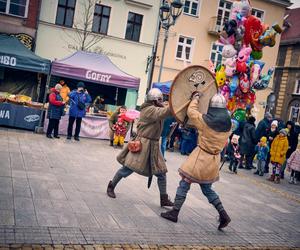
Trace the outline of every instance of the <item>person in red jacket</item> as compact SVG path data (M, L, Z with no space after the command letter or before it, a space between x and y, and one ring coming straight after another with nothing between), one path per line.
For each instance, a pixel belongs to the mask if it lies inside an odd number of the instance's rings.
M53 138L52 135L53 129L54 131L54 138L60 139L59 138L58 134L59 126L59 122L64 112L64 109L65 103L60 95L60 91L62 87L59 83L54 86L56 87L51 89L51 92L49 96L49 105L48 110L47 117L49 120L46 136L51 139Z

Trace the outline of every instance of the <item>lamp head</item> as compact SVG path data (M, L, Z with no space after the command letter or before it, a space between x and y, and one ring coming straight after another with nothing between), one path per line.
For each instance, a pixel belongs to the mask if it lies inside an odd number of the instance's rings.
M161 21L163 22L169 19L171 13L170 12L170 7L167 1L164 1L164 2L160 8L160 13L159 11Z
M183 3L182 4L181 0L174 0L171 4L171 14L174 21L175 23L175 21L180 15L182 11Z

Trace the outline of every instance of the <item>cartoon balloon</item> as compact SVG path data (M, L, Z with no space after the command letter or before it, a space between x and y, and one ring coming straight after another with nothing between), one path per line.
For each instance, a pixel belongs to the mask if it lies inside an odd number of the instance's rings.
M228 100L230 96L230 90L227 84L226 84L223 86L222 87L220 91L220 93L224 96L226 100Z
M239 127L239 122L237 120L233 119L231 119L232 125L232 132L236 131Z
M242 92L242 93L246 93L249 92L250 88L250 82L248 78L247 74L242 74L240 78L240 82L239 85Z
M216 76L215 76L218 87L220 87L224 85L226 80L225 67L223 66L221 66L220 70L216 72Z
M233 114L233 118L239 122L245 121L246 119L246 111L243 109L237 109Z
M262 90L267 88L271 79L272 75L274 71L274 68L270 68L268 71L268 73L262 76L261 77L260 79L253 84L253 87L258 90Z
M238 75L234 75L232 78L232 79L229 86L230 90L230 97L233 97L237 88L238 88L239 84L239 79Z
M276 41L275 39L276 35L282 33L283 30L282 29L278 24L273 24L271 28L266 29L263 34L259 37L259 43L263 45L263 46L267 46L272 47L275 45Z

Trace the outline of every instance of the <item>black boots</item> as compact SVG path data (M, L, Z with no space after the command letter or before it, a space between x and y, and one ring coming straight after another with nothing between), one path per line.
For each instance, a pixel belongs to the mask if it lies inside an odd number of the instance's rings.
M173 222L177 223L178 219L179 210L175 210L173 207L173 209L167 212L161 213L161 217L162 217Z
M166 206L174 206L174 203L170 201L168 195L166 194L162 195L160 195L160 203L161 207Z
M218 230L220 230L226 227L231 221L231 220L226 211L225 210L221 210L223 211L220 211L219 216L220 214L219 221L220 223L218 227Z
M113 146L113 140L110 140L110 146Z
M107 195L111 198L116 198L116 196L114 190L115 187L113 186L112 181L110 181L107 188Z

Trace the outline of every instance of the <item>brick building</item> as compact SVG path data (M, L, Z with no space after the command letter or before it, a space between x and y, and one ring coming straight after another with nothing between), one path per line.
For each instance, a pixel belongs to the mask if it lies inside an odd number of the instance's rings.
M8 0L4 1L0 1L0 33L15 35L17 37L29 48L34 50L35 39L37 31L37 24L39 15L41 0Z
M289 9L286 11L285 22L284 21L285 30L282 35L279 50L274 78L274 93L276 97L276 104L273 112L277 118L278 116L285 121L292 120L296 122L300 122L300 17L300 8L295 9Z

